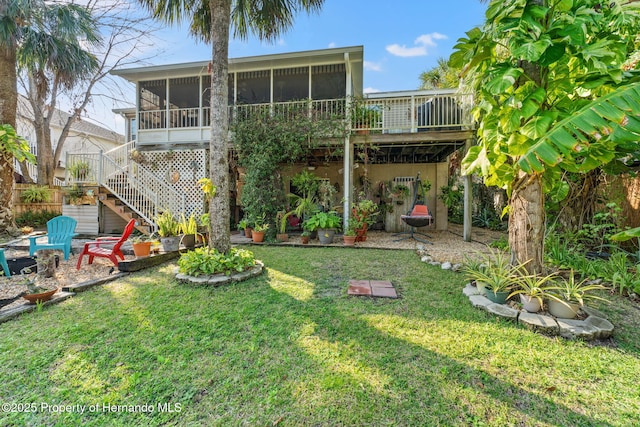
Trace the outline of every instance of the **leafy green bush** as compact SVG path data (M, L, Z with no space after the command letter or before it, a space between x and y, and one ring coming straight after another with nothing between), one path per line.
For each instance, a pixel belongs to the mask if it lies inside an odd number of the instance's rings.
M20 227L28 226L38 228L45 226L47 222L51 219L60 215L60 213L53 211L43 210L39 212L27 211L19 215L15 219L16 225Z
M183 253L178 261L179 271L184 274L192 276L209 275L221 273L228 274L235 272L241 272L255 265L255 258L252 252L245 249L232 248L228 254L219 253L216 249L207 247L201 247L189 252Z
M52 197L51 190L46 186L40 186L32 185L21 192L20 196L21 200L26 203L44 203L50 202Z

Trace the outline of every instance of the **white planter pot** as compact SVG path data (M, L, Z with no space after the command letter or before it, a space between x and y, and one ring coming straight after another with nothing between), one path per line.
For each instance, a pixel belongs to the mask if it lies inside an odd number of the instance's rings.
M540 301L536 298L534 298L528 295L520 294L519 293L521 304L522 302L523 308L525 311L533 313L540 311L541 307Z
M554 300L549 300L548 305L549 313L556 317L561 318L571 319L575 318L580 307L579 304L569 303L565 303Z

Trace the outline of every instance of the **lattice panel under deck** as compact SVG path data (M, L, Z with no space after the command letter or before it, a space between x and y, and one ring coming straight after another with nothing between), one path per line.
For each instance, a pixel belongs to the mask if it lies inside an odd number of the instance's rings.
M204 198L197 181L202 178L207 176L206 171L207 154L205 149L195 150L145 151L146 162L145 167L151 171L179 193L185 195L185 215L187 216L193 213L198 216L204 212ZM169 208L173 213L179 216L181 212L178 200L171 200ZM152 188L153 191L161 195L163 189L157 188ZM160 209L165 208L165 203L161 203Z

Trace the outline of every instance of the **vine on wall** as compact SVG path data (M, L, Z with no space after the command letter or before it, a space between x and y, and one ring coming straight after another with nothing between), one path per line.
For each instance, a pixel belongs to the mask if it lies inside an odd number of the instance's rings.
M346 129L344 120L339 117L317 118L304 102L287 107L285 111L280 110L272 111L267 108L252 111L236 119L232 125L233 141L238 154L238 164L247 170L241 200L245 213L249 220L264 217L270 225L269 233L273 235L277 229L276 218L278 211L286 209L286 198L279 166L285 163L294 163L301 160L309 150L330 144L330 139L344 137Z

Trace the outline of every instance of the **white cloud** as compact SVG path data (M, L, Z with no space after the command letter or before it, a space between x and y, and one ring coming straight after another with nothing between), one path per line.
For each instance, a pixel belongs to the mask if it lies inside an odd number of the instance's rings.
M437 40L443 40L447 39L447 36L440 33L435 32L433 33L421 35L415 39L413 47L407 47L406 45L392 44L387 46L386 50L393 55L403 57L427 56L429 48L437 47Z
M328 48L334 48L336 47L336 43L335 42L331 42L330 44L329 42Z
M364 61L363 66L365 70L374 71L378 72L381 71L382 71L382 67L380 63L376 63L368 61Z
M363 93L375 93L380 92L380 90L375 88L369 87L363 89Z

